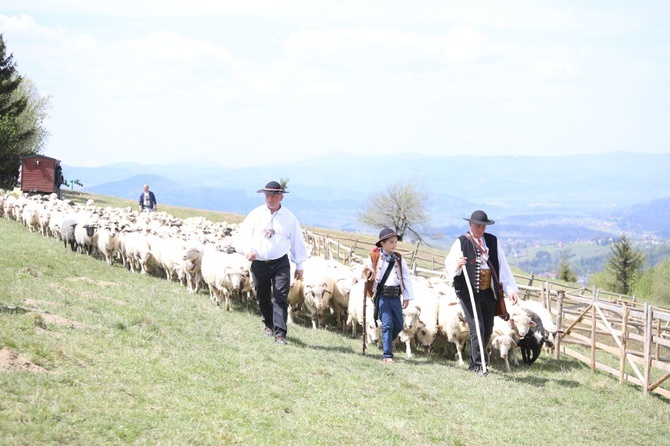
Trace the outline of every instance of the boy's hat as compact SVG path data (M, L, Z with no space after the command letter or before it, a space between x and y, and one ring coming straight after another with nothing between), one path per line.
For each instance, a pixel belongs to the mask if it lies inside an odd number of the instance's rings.
M402 241L402 236L401 236L393 230L388 228L383 228L379 235L379 239L375 244L377 247L381 247L381 242L389 238L394 236L398 237L398 241Z
M484 211L480 210L475 210L472 214L470 218L463 218L471 223L479 225L491 225L496 222L492 220L489 220L487 215Z
M281 194L288 193L277 181L276 181L271 181L266 184L264 188L257 191L257 193Z

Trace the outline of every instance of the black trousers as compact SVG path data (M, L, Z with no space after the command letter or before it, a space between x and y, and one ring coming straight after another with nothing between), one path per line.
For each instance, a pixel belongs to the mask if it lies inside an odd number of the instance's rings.
M496 301L492 288L486 290L474 293L474 299L478 316L479 324L482 336L482 345L485 350L492 334L495 314L495 307ZM482 366L482 352L480 351L472 305L469 295L459 298L470 332L471 350L471 359L469 368L472 370Z
M287 330L288 304L288 295L290 287L290 266L288 255L285 255L278 259L270 261L262 261L256 260L252 262L251 269L256 289L257 302L262 316L262 320L267 327L273 330L275 336L286 336Z

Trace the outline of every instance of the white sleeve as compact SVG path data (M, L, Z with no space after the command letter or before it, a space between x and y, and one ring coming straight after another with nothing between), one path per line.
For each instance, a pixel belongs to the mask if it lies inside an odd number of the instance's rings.
M509 266L503 249L500 243L498 243L498 258L500 273L500 282L504 285L506 294L510 294L513 292L518 293L519 289L517 284L516 284L514 276Z
M462 267L458 266L458 261L463 255L460 239L458 237L453 244L445 260L445 277L451 282L455 276L462 274Z

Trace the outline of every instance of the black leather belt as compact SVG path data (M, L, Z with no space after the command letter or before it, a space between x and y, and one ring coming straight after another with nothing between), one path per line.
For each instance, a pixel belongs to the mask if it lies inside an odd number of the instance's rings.
M261 260L257 259L253 261L255 261L263 263L270 264L276 263L287 257L287 254L285 254L285 255L279 258L270 260Z
M381 295L385 297L399 297L400 295L400 287L398 286L384 286L382 290L382 291Z

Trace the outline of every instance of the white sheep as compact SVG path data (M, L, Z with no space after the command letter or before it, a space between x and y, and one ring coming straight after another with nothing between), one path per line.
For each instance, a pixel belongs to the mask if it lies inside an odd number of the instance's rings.
M312 322L312 326L314 330L324 325L324 310L329 307L329 302L333 295L334 291L334 282L325 259L318 257L309 257L303 264L304 271L303 275L304 303L310 314Z
M198 243L193 243L187 248L182 258L183 266L186 275L188 293L197 294L200 290L202 279L201 269L202 261L202 257L204 250L204 246Z
M425 278L416 277L412 277L412 283L414 299L410 301L409 305L419 307L420 309L420 318L420 323L415 335L418 342L428 353L432 349L432 345L439 331L438 324L439 302L438 295Z
M148 241L142 233L138 232L128 232L125 228L120 235L120 251L125 259L124 266L128 268L132 271L139 270L141 274L148 274L149 264L153 258Z
M356 329L359 324L363 328L363 319L364 311L363 307L365 306L365 318L366 344L375 344L381 347L380 339L381 337L381 323L379 322L376 324L373 316L374 312L374 305L371 298L364 296L364 288L365 282L361 280L352 286L348 308L348 314L346 326L351 327L353 337L356 337Z
M439 333L445 337L448 341L456 346L456 353L455 358L462 367L464 364L463 355L463 351L467 343L470 339L470 334L466 318L459 302L454 292L453 296L444 296L439 299L439 310L438 317Z
M344 331L345 330L351 287L361 278L360 272L352 271L352 269L334 260L330 260L326 262L330 269L331 277L333 281L333 295L329 302L332 312L335 314L338 326Z
M237 292L241 292L244 280L249 280L249 262L243 255L235 253L231 254L221 252L210 246L206 246L203 253L201 263L201 271L204 282L208 285L211 298L216 301L217 307L221 307L221 302L225 300L225 310L232 310L232 301L233 295Z
M28 228L30 232L39 231L40 226L39 223L40 213L42 208L41 205L36 202L31 200L25 206L23 210L22 217L23 224Z
M509 372L510 370L509 359L511 356L513 365L517 367L519 366L516 349L518 338L515 331L509 322L504 320L500 317L495 317L492 334L487 347L489 364L491 361L492 352L496 350L505 363L505 370Z
M113 261L119 250L119 237L120 231L118 226L115 222L101 221L97 233L98 234L97 241L97 250L102 255L109 266L113 266Z
M411 349L413 345L416 332L419 328L421 309L417 306L412 305L402 310L403 320L403 328L396 339L397 341L405 343L406 356L410 359L413 355Z

